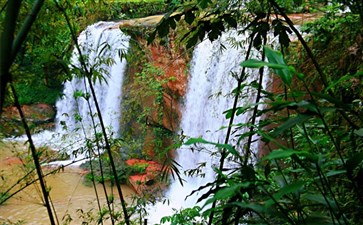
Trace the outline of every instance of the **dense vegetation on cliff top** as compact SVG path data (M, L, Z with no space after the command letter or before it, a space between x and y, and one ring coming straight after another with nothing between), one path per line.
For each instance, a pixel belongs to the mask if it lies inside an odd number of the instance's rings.
M225 129L228 135L232 130L240 136L238 144L230 143L227 136L225 144L214 143L215 140L190 139L186 145L196 145L207 142L219 148L220 162L216 169L216 180L198 188L207 192L201 197L212 207L204 211L197 207L183 210L163 219L174 224L241 224L361 224L363 164L362 89L363 3L359 1L336 0L328 1L227 1L196 0L192 1L172 1L172 7L149 37L150 42L158 36L166 37L172 28L177 30L180 43L190 48L205 38L215 41L226 29L249 30L248 44L262 53L258 58L241 58L241 74L236 77L236 88L230 92L235 95L236 101L240 98L240 87L247 85L257 89L256 103L251 106L235 105L225 111L230 123ZM72 32L66 27L70 25L78 32L91 22L101 19L118 19L121 15L117 4L100 1L65 1L59 2L25 1L1 1L2 11L0 74L1 78L1 105L6 97L10 104L13 100L8 82L13 82L16 92L23 91L24 83L41 82L48 88L58 91L62 80L71 78L64 72L71 46L75 40L70 37ZM303 38L295 28L286 13L295 10L318 12L321 18L300 28L309 34ZM22 37L21 29L16 24L28 26L23 20L33 4L43 6L38 16L29 32L24 32L27 36L25 42L12 42L13 34L17 37ZM272 91L263 89L260 82L264 74L262 67L270 67L276 82L280 81L282 86ZM244 67L260 69L260 80L245 84ZM279 38L278 52L265 45L269 30ZM234 124L234 117L246 111L252 111L252 117L247 124ZM264 151L257 155L251 144L257 136ZM41 169L37 157L36 149L31 146L35 165L41 181ZM122 201L124 219L121 223L131 224L128 210ZM225 168L226 159L235 161L238 168ZM290 43L288 36L293 32L299 43ZM50 207L46 201L51 224L55 224ZM112 163L111 146L105 146ZM71 16L71 23L66 21L64 15ZM47 199L47 189L43 186L44 198ZM16 13L21 8L18 20ZM93 76L85 71L86 76Z
M163 0L139 1L80 1L74 0L70 1L59 1L61 9L56 5L54 1L45 1L24 43L20 48L13 64L17 69L13 71L12 78L18 91L20 104L33 104L39 102L54 104L62 89L63 80L70 79L70 75L66 73L74 43L72 40L70 31L66 23L62 10L65 10L69 16L72 24L77 33L81 32L87 26L98 21L105 20L118 20L143 17L150 15L159 14L165 11L168 7ZM33 4L33 1L23 1L19 13L19 21L23 21L28 14ZM5 21L5 12L8 1L1 0L0 5L2 9L0 17L1 21ZM6 105L12 104L11 95L7 95ZM17 32L20 28L16 26Z

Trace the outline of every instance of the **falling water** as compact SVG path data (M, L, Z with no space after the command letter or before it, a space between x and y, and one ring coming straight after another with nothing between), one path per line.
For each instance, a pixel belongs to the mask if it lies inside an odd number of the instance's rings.
M97 99L101 108L104 121L110 132L116 135L119 131L120 105L123 76L126 66L126 61L121 59L121 55L128 49L129 42L129 37L124 35L113 22L100 22L90 26L79 35L78 40L81 47L82 55L86 61L87 70L93 72L94 86ZM99 123L94 102L88 83L85 78L74 78L70 81L67 81L64 86L64 95L62 99L57 102L57 117L56 115L57 126L56 131L61 133L65 126L58 126L65 123L68 131L76 131L84 128L87 132L93 127L92 118L94 119L97 127ZM77 49L75 49L72 56L71 62L71 66L77 68L81 68L80 58ZM89 101L85 100L90 96Z
M244 60L248 46L241 48L232 47L230 41L245 41L247 36L239 35L235 32L229 32L222 35L220 40L212 42L206 40L199 44L194 50L191 64L190 75L188 86L180 128L183 135L190 137L201 137L206 140L220 143L224 143L226 135L226 129L220 128L228 125L228 121L225 117L224 111L233 107L234 96L230 92L236 87L237 82L233 75L239 76L242 69L239 64ZM204 146L204 149L191 151L190 147L183 147L177 150L177 156L176 161L181 165L183 170L186 171L197 167L203 163L207 163L203 171L204 175L197 177L183 176L184 182L182 187L179 182L174 181L170 186L165 196L169 199L170 205L157 204L150 217L151 223L158 223L161 217L172 214L174 209L178 210L184 208L192 207L197 205L197 200L204 193L199 192L190 196L191 192L201 186L206 184L214 179L215 174L212 168L217 166L219 158L218 155L213 156L209 153L218 151L210 146ZM239 105L253 104L255 100L254 90L250 88L245 88L243 92ZM247 70L248 76L245 82L250 83L258 78L256 71ZM248 113L236 118L234 122L237 123L247 122L249 115ZM229 143L234 143L234 137L232 136ZM264 86L268 80L266 76L263 83ZM257 54L251 57L258 58ZM221 51L222 44L225 48Z
M88 71L92 71L93 76L92 78L97 100L102 113L102 117L109 136L117 137L119 133L119 119L121 115L120 111L123 78L126 67L126 61L121 57L127 50L129 46L129 37L122 33L115 22L99 22L89 26L79 35L78 40L82 56ZM64 83L64 89L62 98L57 101L56 106L57 110L55 131L46 131L33 135L34 143L39 146L46 145L59 150L65 151L71 155L71 160L77 160L83 156L83 154L75 155L78 149L85 145L85 138L92 138L94 133L92 130L95 126L98 133L100 130L100 123L97 114L94 100L86 78L79 76L82 66L80 60L80 54L76 47L72 55L70 69L74 76L71 80ZM63 164L69 163L70 161L64 161Z
M121 115L120 110L123 78L127 62L120 57L127 51L129 44L129 37L123 34L115 22L99 22L90 26L78 36L78 41L80 46L81 54L85 62L88 71L92 71L95 92L98 103L102 113L103 120L109 135L117 136L119 132L119 119ZM62 145L66 139L71 142L70 145L90 137L93 133L92 129L95 127L97 131L100 131L100 123L98 118L94 99L91 93L90 86L85 77L79 78L75 77L71 80L64 83L64 95L56 104L57 109L56 122L56 133L71 137L72 138L63 138ZM71 68L75 68L76 71L82 68L79 51L75 48L71 60Z
M85 59L88 70L92 70L94 74L104 76L104 81L100 82L98 78L94 83L97 99L101 109L105 125L108 129L108 135L117 137L119 130L120 110L123 78L127 62L119 56L128 49L130 39L121 32L116 23L110 22L100 22L88 27L78 38L82 55ZM55 162L51 164L67 164L79 161L73 165L80 164L79 158L83 157L82 153L75 158L71 153L85 144L85 138L92 138L92 121L90 117L94 117L97 129L100 125L96 113L93 98L90 98L90 108L85 98L90 94L89 87L83 79L74 76L71 81L65 82L63 96L57 103L56 127L55 131L45 131L31 136L37 146L48 146L65 152L73 156L72 160ZM81 224L84 218L80 216L79 209L91 212L96 206L96 198L94 194L94 189L80 184L82 177L79 170L75 169L47 176L47 187L52 187L50 194L59 219L71 217L72 224ZM49 219L43 216L46 212L42 202L42 198L38 196L39 188L30 186L10 199L7 203L0 208L0 221L18 220L28 224L49 224ZM14 178L14 185L24 170L22 166L15 165L11 168L5 164L5 168L0 169L9 172L9 177ZM70 70L75 74L80 66L78 50L74 50L71 60ZM127 198L133 194L132 189L123 186L123 194ZM27 136L12 138L8 141L15 141L26 142ZM101 193L102 184L97 184L98 193ZM105 204L105 197L100 196L101 204ZM107 187L107 192L112 193L111 187ZM0 163L4 166L4 161L0 157ZM20 183L19 189L24 184ZM73 97L82 95L85 97Z

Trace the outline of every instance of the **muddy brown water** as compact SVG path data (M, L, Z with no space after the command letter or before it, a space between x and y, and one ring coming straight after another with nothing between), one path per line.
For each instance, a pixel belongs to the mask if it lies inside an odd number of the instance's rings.
M90 222L89 224L98 224L94 221L90 221L88 215L93 216L97 214L98 208L96 198L95 191L92 185L85 185L84 180L84 171L76 167L67 167L62 171L46 176L46 183L50 190L50 198L53 203L57 218L61 224L81 224L85 221ZM20 221L28 225L46 225L50 224L47 211L42 202L42 196L38 184L34 184L29 186L8 200L2 205L0 205L0 224L5 222L11 224ZM2 192L14 184L20 177L24 176L24 167L21 160L19 159L11 148L1 144L0 149L0 192ZM105 208L107 208L105 195L101 183L95 186L100 197L101 205ZM135 193L130 187L123 185L122 189L127 201L130 202ZM120 209L117 191L109 185L107 185L107 192L109 196L113 194L115 197L115 207ZM44 174L55 168L44 168ZM111 224L109 221L104 224ZM19 187L12 189L15 191Z

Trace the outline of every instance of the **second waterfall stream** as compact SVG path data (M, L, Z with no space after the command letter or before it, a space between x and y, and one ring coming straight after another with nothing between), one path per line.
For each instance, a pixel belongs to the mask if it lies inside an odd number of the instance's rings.
M232 31L224 33L219 40L212 42L206 40L202 42L194 48L189 74L190 74L186 96L184 100L184 105L180 127L180 133L186 136L186 140L191 137L197 138L201 137L206 140L216 143L224 143L229 122L226 118L224 111L233 107L234 96L231 92L237 87L237 82L236 77L240 76L242 70L240 63L244 60L247 50L247 46L239 47L232 47L234 41L247 42L247 36L238 34ZM203 169L199 176L188 176L183 174L183 186L176 180L172 181L166 193L167 203L162 204L158 203L150 209L150 214L149 218L150 224L159 223L161 218L179 210L196 206L196 205L203 206L203 202L197 203L198 198L206 191L199 191L192 195L190 195L193 191L206 184L214 180L215 176L214 167L218 169L219 161L218 150L209 145L205 145L192 151L191 146L185 146L178 149L176 155L176 160L181 166L181 171L189 171L203 165ZM243 90L238 104L241 106L252 105L255 101L255 89L245 87ZM250 83L258 79L258 71L247 70L245 83ZM247 122L250 114L246 113L236 118L234 124ZM235 144L237 138L232 135L229 140L228 144ZM263 81L263 86L265 87L269 78L266 75ZM256 143L252 147L256 153L258 147ZM259 57L254 52L251 57Z

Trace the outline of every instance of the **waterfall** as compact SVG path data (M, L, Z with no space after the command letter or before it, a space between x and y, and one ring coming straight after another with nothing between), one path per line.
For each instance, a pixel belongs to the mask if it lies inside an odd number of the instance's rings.
M129 37L124 35L113 22L99 22L90 26L79 35L78 40L81 47L82 56L86 59L87 69L93 71L94 75L94 87L97 99L100 105L105 124L109 129L110 132L116 135L119 131L120 105L123 76L126 66L126 61L119 58L128 48ZM87 82L84 78L75 78L70 81L65 82L64 87L63 98L58 101L56 105L57 109L57 117L56 115L57 126L56 131L61 133L64 127L58 124L65 122L67 127L67 132L77 131L83 127L87 130L93 128L92 118L96 119L96 124L99 123L95 108L94 99L90 97L90 103L91 113L88 104L84 96L91 96L90 88ZM78 50L75 48L71 60L71 66L77 68L81 67ZM103 82L102 77L106 79ZM76 97L81 95L84 97Z
M126 61L120 57L127 51L129 44L129 37L123 34L115 22L99 22L90 26L79 35L78 41L83 59L84 58L87 70L92 71L93 75L92 79L97 100L102 113L103 122L107 128L108 135L117 137L119 133L119 119L121 116L121 104L122 86L124 74L126 67ZM56 104L57 109L56 122L56 133L71 137L72 138L63 138L63 145L65 140L70 140L73 144L78 141L87 138L93 137L93 127L96 127L97 132L100 132L100 123L97 114L95 102L92 96L89 84L85 78L76 76L71 80L65 82L64 87L63 96ZM70 68L74 68L75 73L82 67L80 59L79 51L75 48L72 55ZM84 146L83 142L78 146Z
M236 48L231 46L230 42L231 40L247 42L247 36L243 35L238 35L237 32L231 31L226 33L217 41L211 42L208 39L202 42L194 49L191 65L187 93L185 97L181 123L180 127L182 134L188 137L201 137L208 141L224 143L226 135L226 129L221 129L221 127L228 126L228 121L225 116L224 111L233 107L234 96L230 92L236 87L237 82L233 75L239 76L242 69L239 64L244 60L247 50L247 46ZM182 170L188 170L198 167L202 163L206 163L203 173L203 177L198 177L182 176L185 181L182 187L178 181L173 181L168 190L165 196L169 199L170 205L158 203L151 211L150 218L151 224L158 223L161 217L172 214L174 209L178 210L184 208L192 207L197 205L197 199L205 192L199 192L186 198L191 192L213 180L214 180L215 174L212 168L219 166L219 159L218 155L213 156L209 153L218 151L210 145L206 145L201 151L196 150L191 151L190 146L185 146L178 149L177 154L176 161L182 166ZM246 87L239 102L239 106L249 104L253 104L255 100L255 90ZM248 76L245 82L249 83L257 79L258 74L256 70L247 70ZM234 124L238 123L247 122L250 114L248 113L235 118ZM229 144L235 143L236 137L231 136ZM258 58L257 53L254 51L252 58ZM263 83L266 85L268 78L266 77ZM225 48L221 51L222 44ZM254 148L258 148L255 143Z
M79 35L78 40L81 52L88 70L93 72L94 87L99 105L101 110L104 123L107 128L107 132L109 136L117 137L119 134L119 123L121 115L121 100L123 79L127 61L120 56L128 50L129 44L129 36L123 35L116 22L99 22L89 26ZM72 79L64 83L64 89L62 97L56 103L57 112L56 117L56 126L55 131L45 131L32 136L35 144L38 146L48 146L60 151L64 151L71 156L71 160L59 162L53 164L66 164L84 157L84 154L75 155L85 144L86 138L92 139L94 135L92 118L98 133L100 130L100 126L93 97L86 79L81 77L79 73L81 70L80 55L76 47L72 53L70 69L72 73ZM17 140L28 140L25 136ZM89 97L89 103L85 100Z

